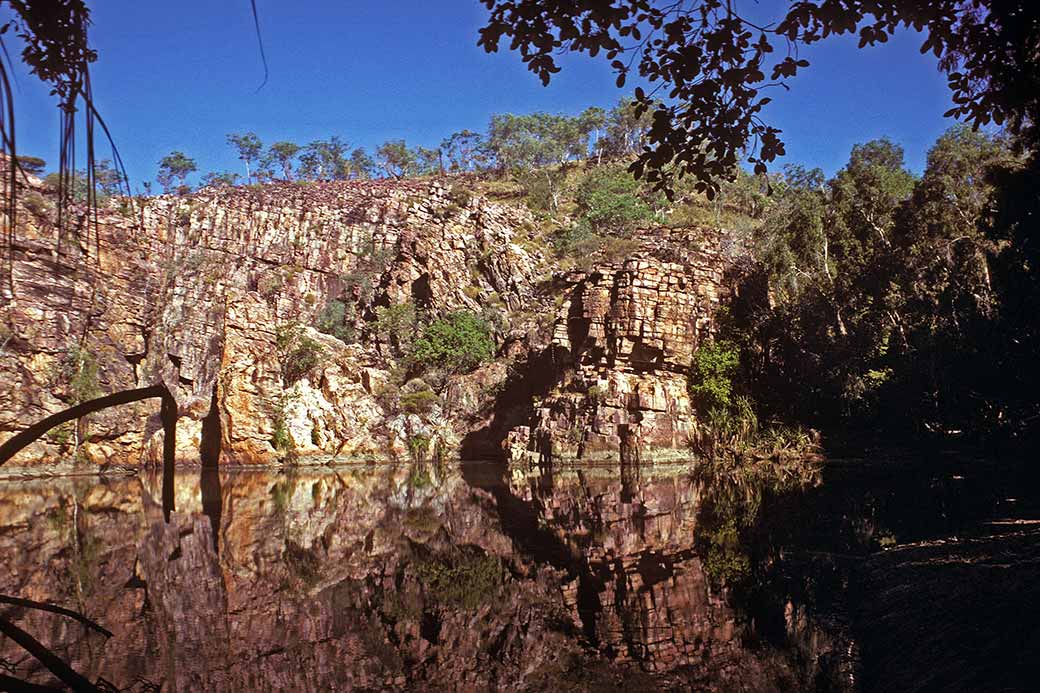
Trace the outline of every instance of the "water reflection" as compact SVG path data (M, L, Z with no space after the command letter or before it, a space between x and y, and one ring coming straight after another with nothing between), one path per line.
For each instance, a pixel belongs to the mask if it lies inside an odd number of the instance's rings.
M851 688L858 665L854 638L835 603L847 577L842 556L868 556L886 536L911 535L924 523L907 521L876 493L793 475L703 474L681 465L640 466L635 459L613 468L559 469L546 459L532 469L446 464L430 459L419 464L269 472L227 471L210 465L130 478L66 479L11 483L0 486L0 545L9 566L0 576L0 593L66 606L107 627L112 638L50 613L5 604L2 616L16 622L92 682L102 678L121 688L158 684L165 690L337 690L407 688L574 690L679 687L765 690ZM0 654L14 676L39 684L56 683L41 663L5 639ZM932 509L955 504L951 491L933 494Z

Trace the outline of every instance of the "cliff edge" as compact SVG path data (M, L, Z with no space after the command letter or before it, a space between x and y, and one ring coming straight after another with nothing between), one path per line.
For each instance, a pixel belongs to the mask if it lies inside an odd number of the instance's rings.
M588 258L583 269L563 267L547 248L535 217L523 207L490 201L461 179L424 180L281 183L235 188L206 188L191 195L112 200L95 223L83 213L59 233L52 196L42 184L31 180L22 194L14 243L2 258L10 273L0 313L0 442L47 416L103 394L163 383L178 401L177 456L187 462L209 457L240 464L400 458L435 452L472 458L543 456L614 460L619 455L665 456L681 454L694 419L685 382L693 354L712 329L714 312L725 296L719 234L700 229L639 230L623 256ZM106 409L48 433L14 457L10 466L70 464L135 466L159 461L163 443L157 400ZM491 327L495 358L469 373L416 374L401 366L402 340L392 321L393 308L407 305L422 323L465 310ZM408 393L429 392L419 407Z

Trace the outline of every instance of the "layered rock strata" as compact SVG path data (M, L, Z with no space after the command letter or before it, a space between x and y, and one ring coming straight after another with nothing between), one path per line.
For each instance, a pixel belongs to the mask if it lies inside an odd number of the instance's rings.
M113 201L95 223L83 215L59 233L48 192L36 182L23 191L21 216L12 248L4 248L4 302L0 309L0 441L49 415L101 394L164 383L178 402L177 455L192 462L207 448L232 463L409 458L418 439L443 452L493 456L616 457L628 449L658 455L682 449L693 420L685 380L693 352L710 331L713 312L723 295L717 236L697 232L638 232L641 243L625 261L602 264L584 272L563 272L536 242L534 218L525 209L490 202L465 190L462 182L428 181L273 184L262 187L206 189L190 196ZM496 362L438 386L442 397L423 415L404 413L393 404L401 381L393 361L401 346L379 326L380 309L409 302L427 319L461 309L479 314L495 326ZM139 465L160 460L162 431L155 400L105 410L47 435L19 454L11 464ZM293 367L306 359L308 367L298 374Z
M550 457L558 459L617 460L619 453L657 458L682 455L695 420L686 382L695 350L713 331L712 319L723 295L722 260L717 254L698 253L685 264L661 261L647 255L590 271L563 275L560 288L562 300L554 324L551 345L562 376L551 390L536 406L530 423L511 430L505 443L511 457Z

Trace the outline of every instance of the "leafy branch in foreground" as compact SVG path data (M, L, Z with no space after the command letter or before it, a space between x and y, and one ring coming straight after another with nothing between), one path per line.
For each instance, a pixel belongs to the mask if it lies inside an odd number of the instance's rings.
M1036 48L1040 31L1040 7L1030 0L880 0L873 2L810 0L792 2L779 21L763 21L739 11L736 0L617 0L577 3L566 0L481 0L491 13L477 43L490 53L496 51L504 38L545 85L560 71L558 56L566 51L604 57L617 75L617 86L622 88L633 73L649 85L635 87L635 115L653 114L647 142L630 169L670 195L674 178L693 175L698 191L713 197L721 181L730 179L742 157L752 164L756 173L785 153L779 130L760 116L770 99L762 93L771 87L782 86L810 63L799 55L799 49L834 35L858 33L860 47L884 43L899 29L912 27L926 36L920 51L933 53L947 77L955 106L947 113L979 126L995 121L1036 144L1040 110L1040 75Z

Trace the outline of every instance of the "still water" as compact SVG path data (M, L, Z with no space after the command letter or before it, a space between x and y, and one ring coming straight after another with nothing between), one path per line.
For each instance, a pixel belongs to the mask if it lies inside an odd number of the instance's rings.
M0 614L104 690L221 691L362 690L1029 690L1032 662L1040 650L1040 561L1036 483L1031 471L942 462L923 465L834 465L822 470L791 469L750 474L705 473L692 464L583 468L514 468L485 464L366 466L268 471L180 468L165 486L160 475L0 481L0 594L60 605L80 613L110 632L110 636L65 615L0 603ZM3 675L42 684L59 683L37 659L6 637L0 651Z

